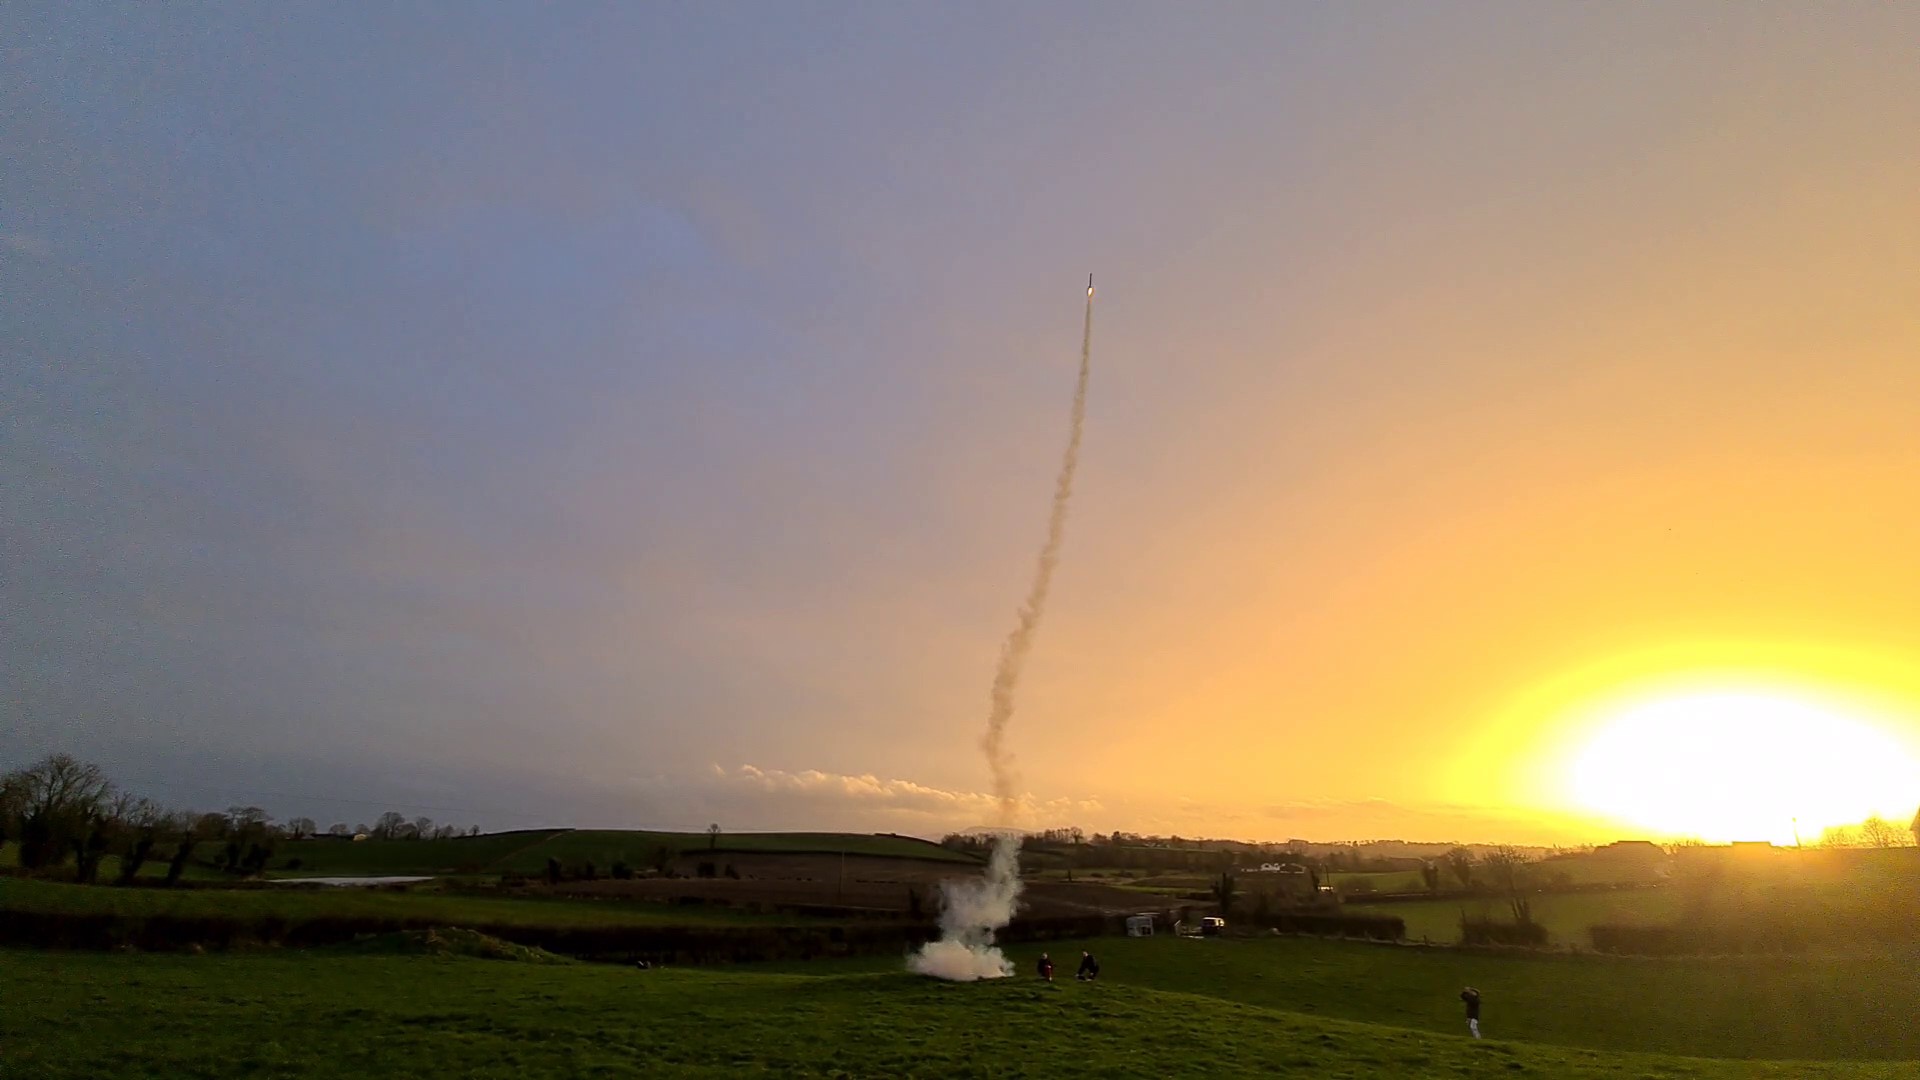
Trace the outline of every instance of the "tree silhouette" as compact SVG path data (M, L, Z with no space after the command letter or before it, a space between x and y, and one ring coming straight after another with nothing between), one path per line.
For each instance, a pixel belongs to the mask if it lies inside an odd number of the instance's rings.
M713 823L708 826L707 831L710 843L710 850L717 850L717 842L722 832L721 827L718 823Z
M1530 923L1530 902L1521 894L1528 884L1530 860L1524 853L1509 845L1501 845L1490 852L1484 861L1491 874L1494 884L1507 894L1516 923Z
M1860 826L1860 836L1865 845L1874 848L1889 848L1903 845L1904 838L1898 827L1876 814L1868 817Z
M84 850L96 820L103 812L114 789L99 768L64 754L57 754L0 778L0 796L19 820L20 866L29 870L59 864L68 848L77 844Z
M1471 888L1473 883L1473 870L1476 859L1474 854L1470 849L1463 847L1455 847L1446 853L1444 860L1463 888Z
M1223 918L1229 914L1237 897L1237 884L1234 874L1229 871L1221 874L1211 889Z

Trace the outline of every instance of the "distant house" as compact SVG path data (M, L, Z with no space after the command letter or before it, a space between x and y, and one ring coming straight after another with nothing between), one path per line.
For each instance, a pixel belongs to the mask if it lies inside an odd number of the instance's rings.
M1650 841L1640 840L1622 840L1594 848L1593 857L1613 859L1665 859L1665 853L1659 846Z
M1681 847L1676 850L1675 859L1678 868L1683 871L1707 869L1754 868L1764 865L1772 865L1777 857L1792 850L1778 847L1767 841L1736 841L1727 845L1694 845Z
M1669 863L1669 856L1660 846L1646 840L1622 840L1595 848L1589 857L1595 861L1617 868L1650 871L1663 870Z

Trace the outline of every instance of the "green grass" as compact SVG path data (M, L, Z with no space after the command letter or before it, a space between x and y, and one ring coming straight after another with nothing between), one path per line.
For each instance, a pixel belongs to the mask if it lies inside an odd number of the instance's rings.
M1427 891L1423 874L1417 870L1383 872L1331 872L1326 875L1325 883L1349 893L1357 892L1363 889L1374 892L1387 893L1406 893Z
M1144 891L1161 893L1203 891L1211 887L1217 879L1217 875L1178 873L1163 873L1132 879L1124 883L1116 882L1126 887Z
M1548 893L1529 897L1533 919L1548 928L1552 944L1588 947L1587 927L1599 923L1647 925L1667 923L1679 914L1683 902L1676 890L1665 888L1588 893ZM1344 906L1347 911L1397 916L1404 920L1409 940L1452 944L1460 939L1459 922L1462 909L1471 917L1489 916L1510 921L1511 912L1506 900L1467 898L1403 901L1377 904L1351 903Z
M1457 993L1462 985L1478 986L1485 995L1483 1027L1501 1037L1598 1049L1770 1058L1920 1058L1920 1034L1912 1023L1912 1003L1920 998L1920 955L1855 954L1797 959L1651 960L1590 956L1488 956L1445 950L1298 939L1245 941L1152 939L1138 943L1139 973L1128 971L1129 950L1104 946L1103 965L1115 978L1270 1007L1441 1032L1457 1031L1462 1023Z
M394 955L452 957L456 956L541 964L569 964L577 961L539 948L520 945L478 932L457 928L433 928L373 935L322 948L319 952L330 955Z
M1529 873L1539 882L1548 883L1563 877L1567 883L1579 885L1594 884L1651 884L1663 879L1650 868L1628 860L1586 854L1540 861L1529 868ZM1451 874L1449 870L1446 877L1451 881Z
M90 886L0 877L0 911L112 914L133 917L161 915L247 919L278 917L292 922L323 917L362 917L430 921L450 926L503 925L570 927L800 923L808 920L779 916L758 916L719 908L612 901L469 896L423 888L398 891L346 888L269 886L225 889L167 889Z
M1454 950L1287 937L1183 939L1160 937L1014 946L1007 951L1026 975L1044 947L1063 971L1071 971L1082 947L1093 949L1102 961L1102 982L1209 997L1269 1009L1448 1034L1464 1030L1458 991L1467 984L1484 991L1484 1030L1504 1038L1606 1051L1644 1051L1729 1058L1920 1059L1920 1027L1912 1023L1912 1003L1920 998L1920 950L1811 955L1795 959L1739 958L1638 959L1587 955L1487 955ZM888 971L898 963L884 957L768 968L785 972Z
M136 879L157 881L165 878L174 847L171 843L157 846L154 856L144 860ZM189 861L183 869L181 877L185 880L217 880L228 879L226 875L214 868ZM123 860L117 855L102 856L96 877L99 882L111 882L117 880ZM19 847L17 843L9 842L0 846L0 870L11 870L17 868ZM210 855L213 845L204 844L197 846L196 855ZM70 878L74 862L69 857L64 864L64 869Z
M324 840L284 841L276 845L272 865L278 869L295 857L302 861L297 874L309 876L388 875L427 875L487 871L501 861L557 835L562 830L536 830L437 840Z
M1920 1066L1905 1064L1719 1061L1607 1052L1463 1037L1317 1016L1116 979L1090 986L1017 980L965 985L939 983L895 971L804 976L752 970L637 970L589 965L548 966L428 957L300 954L189 957L0 952L0 1037L6 1074L60 1080L100 1077L472 1077L476 1078L623 1077L1046 1077L1370 1078L1515 1076L1577 1080L1634 1078L1918 1080ZM1231 942L1168 942L1204 973L1206 949ZM1511 1007L1496 983L1490 984L1489 1024Z
M709 848L710 838L705 834L615 830L539 830L437 840L297 841L278 844L272 864L280 876L498 874L505 871L539 875L552 857L571 869L591 861L603 874L621 859L637 869L652 866L655 852L663 847L695 857ZM921 858L964 863L976 862L971 856L922 841L894 836L818 833L744 833L719 836L716 861L736 852L824 852L887 857ZM287 862L297 857L302 863L296 872L283 871Z

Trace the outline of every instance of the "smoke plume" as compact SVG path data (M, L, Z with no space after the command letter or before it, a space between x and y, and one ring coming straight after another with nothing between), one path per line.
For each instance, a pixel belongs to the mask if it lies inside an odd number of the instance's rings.
M1043 613L1060 550L1082 434L1089 371L1093 295L1090 287L1087 300L1081 355L1071 413L1069 440L1057 478L1046 537L1027 596L1018 611L1016 625L1003 644L993 682L987 728L982 744L992 775L993 789L999 803L999 826L1012 826L1016 805L1014 762L1005 745L1006 730L1014 712L1016 689Z
M1010 923L1022 885L1018 875L1019 839L1008 833L997 840L984 878L944 882L940 940L925 945L908 961L911 971L951 981L967 981L1012 976L1013 966L993 943L995 932Z
M1012 757L1004 745L1007 728L1013 714L1018 682L1043 613L1060 550L1082 433L1089 372L1093 292L1089 285L1082 347L1071 413L1069 439L1055 487L1046 539L1039 554L1036 572L1013 629L1002 646L992 687L987 729L981 743L990 767L1002 834L996 839L985 876L979 879L944 882L940 940L925 945L908 961L911 971L956 982L1012 976L1014 967L994 944L994 933L1010 923L1022 888L1018 863L1020 836L1013 830L1017 801Z

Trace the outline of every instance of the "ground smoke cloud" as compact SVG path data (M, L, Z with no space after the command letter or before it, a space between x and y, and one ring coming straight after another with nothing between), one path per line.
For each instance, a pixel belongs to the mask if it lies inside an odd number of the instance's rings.
M1019 835L1011 830L1018 804L1012 758L1005 745L1006 730L1015 708L1015 692L1044 609L1063 539L1066 514L1079 454L1089 373L1093 291L1089 282L1082 345L1071 415L1069 439L1056 482L1047 532L1030 589L1019 610L1016 625L1003 644L992 687L988 725L981 744L991 770L999 824L1006 829L996 841L983 879L944 882L940 940L926 945L908 961L910 970L942 979L964 981L1011 976L1014 968L994 943L994 933L1010 923L1023 885L1019 878Z
M944 882L940 940L927 944L908 961L911 971L951 981L965 981L1012 976L1013 966L993 943L995 932L1010 922L1023 886L1018 875L1019 837L1006 834L996 841L985 877Z

